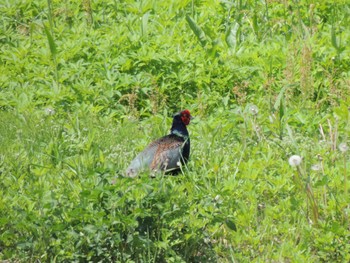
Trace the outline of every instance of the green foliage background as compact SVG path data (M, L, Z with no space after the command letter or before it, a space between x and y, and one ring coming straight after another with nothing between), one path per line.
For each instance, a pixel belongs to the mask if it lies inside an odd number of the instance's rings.
M55 261L162 262L344 262L350 261L349 202L347 183L349 152L339 150L339 145L349 143L350 61L350 4L345 1L233 1L157 0L91 1L37 1L3 0L0 6L0 260L31 262ZM189 127L193 147L189 164L178 177L160 176L151 180L146 173L135 179L123 178L122 173L132 158L152 140L169 132L171 114L187 107L196 118ZM294 154L303 156L302 164L297 168L288 166L288 158Z

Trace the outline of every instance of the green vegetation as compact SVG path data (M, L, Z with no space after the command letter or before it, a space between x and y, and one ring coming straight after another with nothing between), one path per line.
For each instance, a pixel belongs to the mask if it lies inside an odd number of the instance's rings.
M56 1L3 0L0 4L0 259L18 262L250 262L350 262L349 178L350 90L350 4L346 1L313 1L191 0ZM153 180L146 173L135 179L124 178L122 174L129 161L152 140L166 134L170 128L171 114L187 107L196 118L189 127L192 149L190 161L178 177L159 176ZM302 156L301 165L290 166L288 160L293 155ZM289 162L294 165L299 161L296 157Z

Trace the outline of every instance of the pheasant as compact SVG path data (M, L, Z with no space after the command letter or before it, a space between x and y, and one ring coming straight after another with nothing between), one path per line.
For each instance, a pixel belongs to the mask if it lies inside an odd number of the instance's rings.
M147 148L137 155L131 162L126 171L126 176L131 177L135 177L142 170L148 169L154 172L159 171L163 171L166 173L177 174L180 170L180 166L187 163L190 153L190 140L188 131L186 127L189 124L192 117L189 110L183 110L173 116L172 126L169 134L156 140L149 144Z

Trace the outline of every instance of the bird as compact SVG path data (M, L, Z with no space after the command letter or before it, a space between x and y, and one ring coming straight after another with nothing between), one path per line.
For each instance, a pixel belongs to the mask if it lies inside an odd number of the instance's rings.
M185 109L173 115L172 125L169 134L158 139L152 142L131 161L125 172L127 177L136 177L142 170L150 170L152 173L161 171L169 174L176 175L181 170L180 167L188 162L190 154L190 139L187 127L190 123L192 117L189 110Z

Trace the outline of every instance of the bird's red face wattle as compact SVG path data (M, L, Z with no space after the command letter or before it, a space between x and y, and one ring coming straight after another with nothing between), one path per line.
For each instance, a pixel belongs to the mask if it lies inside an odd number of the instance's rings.
M181 119L184 124L187 125L189 124L191 119L192 119L192 117L189 110L185 110L181 112Z

